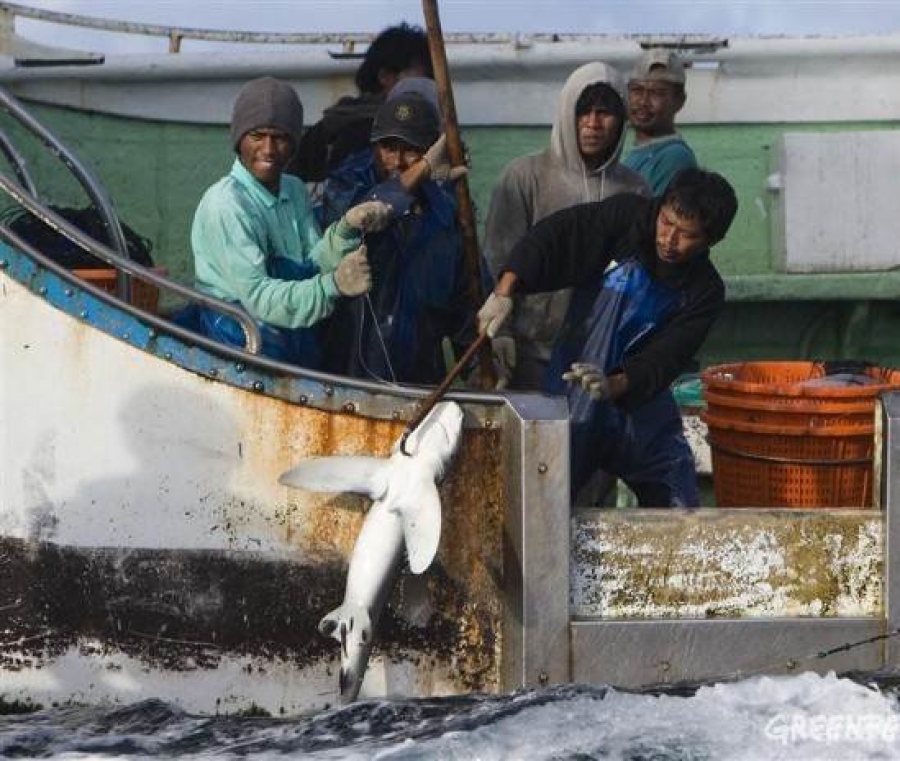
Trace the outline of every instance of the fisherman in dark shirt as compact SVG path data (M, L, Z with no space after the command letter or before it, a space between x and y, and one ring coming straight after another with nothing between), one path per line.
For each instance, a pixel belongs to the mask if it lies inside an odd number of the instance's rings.
M559 211L538 224L516 245L496 287L479 312L479 330L493 337L511 312L513 292L533 293L575 287L575 293L552 357L544 390L569 394L572 494L576 494L597 467L621 478L633 490L641 506L696 506L699 502L692 454L683 434L680 413L668 386L688 367L724 304L724 284L709 256L709 248L725 236L738 208L733 187L719 174L689 168L676 175L663 197L652 201L629 193Z

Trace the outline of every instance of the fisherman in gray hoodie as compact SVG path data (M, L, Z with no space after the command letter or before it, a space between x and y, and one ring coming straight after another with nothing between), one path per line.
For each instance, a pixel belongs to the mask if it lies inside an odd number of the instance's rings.
M649 187L639 174L618 163L625 139L626 116L624 79L617 70L600 62L582 65L570 75L561 92L549 148L539 153L517 158L508 164L493 191L487 217L484 250L491 272L496 277L508 263L512 247L538 222L555 211L578 204L597 201L624 192L650 196ZM568 309L571 290L518 297L508 333L494 338L493 345L501 378L499 387L536 390L542 387L552 348Z

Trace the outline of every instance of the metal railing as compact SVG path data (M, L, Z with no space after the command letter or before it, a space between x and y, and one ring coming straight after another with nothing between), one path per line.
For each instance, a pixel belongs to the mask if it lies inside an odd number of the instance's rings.
M261 343L259 328L247 312L242 307L205 294L171 280L131 260L122 228L111 202L104 188L85 164L22 106L6 89L0 87L0 107L34 135L58 157L75 177L99 212L115 249L104 245L86 234L49 208L37 197L35 185L27 171L24 159L15 150L5 134L0 137L0 149L7 156L22 184L18 184L7 177L0 175L0 189L28 212L87 252L113 267L117 273L117 294L124 303L130 302L130 277L134 276L161 289L174 293L194 303L198 303L233 317L244 332L246 352L254 355L260 353ZM8 229L4 228L4 239L18 247L22 240ZM61 276L70 279L75 277L63 270ZM47 257L40 255L41 263L47 267ZM187 330L194 341L199 336Z
M96 207L107 230L112 247L124 258L128 258L128 249L123 230L105 189L85 164L22 106L15 97L4 88L0 87L0 107L8 113L52 151L66 166L82 187L90 200ZM130 298L130 282L126 274L118 279L118 289L120 297L127 302ZM35 187L32 181L29 189Z
M340 44L345 56L359 55L354 50L358 43L370 43L378 33L354 32L295 32L283 33L209 29L171 26L124 21L45 10L8 2L0 2L0 12L12 16L109 32L161 37L169 39L169 52L178 53L184 39L207 41L250 44L309 45ZM533 42L571 42L597 40L605 35L570 33L466 33L446 33L443 38L447 44L511 44L517 47L527 47ZM646 44L711 51L727 45L727 40L705 35L661 35L651 39L641 34L640 39L648 38Z

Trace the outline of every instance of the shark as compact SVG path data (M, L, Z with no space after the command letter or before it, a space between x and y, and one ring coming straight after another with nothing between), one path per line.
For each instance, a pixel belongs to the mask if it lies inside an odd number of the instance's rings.
M412 574L421 574L430 566L438 550L441 531L441 503L437 486L444 478L459 444L464 413L456 402L439 402L416 429L395 443L388 458L364 456L334 456L309 458L281 476L279 482L286 486L319 492L352 492L365 495L373 500L351 553L343 602L322 618L318 627L322 635L334 638L340 645L341 664L339 682L341 702L346 705L357 699L366 671L379 618L398 574L405 554Z

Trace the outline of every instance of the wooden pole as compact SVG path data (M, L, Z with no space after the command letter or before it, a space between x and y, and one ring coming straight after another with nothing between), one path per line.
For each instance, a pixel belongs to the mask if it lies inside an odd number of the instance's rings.
M448 390L453 381L469 364L475 355L483 346L488 345L488 337L486 333L481 333L476 339L466 350L463 355L441 383L421 404L418 413L408 422L400 441L400 450L404 455L409 456L405 448L408 438L423 421L428 414L436 405Z
M436 87L441 107L447 143L448 156L452 167L465 165L465 154L457 119L446 53L436 0L423 0L423 10ZM469 288L469 298L475 312L480 308L485 298L482 288L481 260L474 211L467 178L463 177L456 182L457 206L457 217L462 235ZM489 342L479 342L480 349L478 354L480 382L483 389L494 389L497 379L494 371Z

